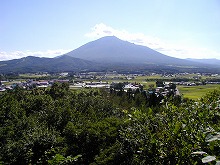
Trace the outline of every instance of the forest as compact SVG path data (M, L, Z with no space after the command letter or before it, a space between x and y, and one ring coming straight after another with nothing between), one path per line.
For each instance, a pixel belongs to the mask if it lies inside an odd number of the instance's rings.
M44 89L37 88L30 90L25 90L18 87L13 90L5 92L0 94L0 164L73 164L77 165L88 164L94 165L119 164L123 165L150 164L201 164L205 163L214 164L220 164L220 90L214 90L208 93L196 101L178 96L166 96L162 101L152 93L147 93L141 90L126 92L121 88L114 87L109 91L105 89L91 89L69 90L69 83L54 83L52 87Z

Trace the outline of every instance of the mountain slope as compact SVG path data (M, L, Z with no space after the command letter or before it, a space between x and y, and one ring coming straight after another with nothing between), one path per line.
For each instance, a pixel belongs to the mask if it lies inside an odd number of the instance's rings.
M98 62L107 63L124 63L129 64L127 63L140 64L156 64L161 65L159 64L168 65L187 65L192 64L196 65L196 63L172 57L165 55L147 47L138 45L125 41L119 39L113 36L107 36L109 37L104 37L94 41L88 43L66 54L67 55L78 58L85 59Z
M192 61L180 59L172 57L165 55L147 47L138 45L125 41L124 41L112 36L104 37L86 44L64 55L53 58L43 58L35 57L31 56L19 59L6 61L0 61L0 73L9 73L11 72L16 73L39 72L47 72L80 71L84 70L95 71L117 71L123 73L131 72L133 73L150 72L171 73L182 72L220 72L220 65L216 65L206 64L196 61Z
M69 56L64 56L66 55L56 58L42 58L30 56L19 59L12 60L6 61L0 61L0 72L4 73L15 72L19 73L32 72L54 72L73 71L78 71L84 69L88 69L92 68L95 63L89 61L71 57Z
M187 60L200 63L204 64L213 65L220 66L220 60L216 59L194 59L188 58Z

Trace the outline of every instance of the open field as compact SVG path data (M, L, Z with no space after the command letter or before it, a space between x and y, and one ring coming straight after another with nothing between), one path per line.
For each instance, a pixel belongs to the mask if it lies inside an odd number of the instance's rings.
M28 73L26 74L19 74L20 77L23 78L21 77L28 78L39 78L43 77L50 76L50 74L36 74Z
M198 86L177 86L181 94L184 94L182 95L186 98L194 99L195 100L205 95L207 92L212 91L216 89L219 89L220 87L220 85L218 84L206 84L208 85Z

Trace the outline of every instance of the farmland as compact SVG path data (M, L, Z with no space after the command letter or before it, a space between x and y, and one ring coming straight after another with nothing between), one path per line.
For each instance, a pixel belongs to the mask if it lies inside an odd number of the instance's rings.
M156 89L156 81L171 82L177 83L177 87L181 95L185 98L193 99L195 100L201 97L209 91L220 88L220 84L211 84L211 82L218 82L220 78L220 75L215 75L198 73L190 74L186 73L166 74L158 74L154 73L148 74L122 74L115 72L98 72L76 73L58 73L54 74L44 73L29 74L31 73L16 75L18 76L2 76L1 79L4 80L4 86L8 86L21 82L19 83L25 82L30 80L39 81L45 81L61 79L68 80L71 86L78 82L101 82L110 84L115 83L124 82L142 84L146 91L149 87L149 86L154 86ZM193 82L193 85L189 84Z
M194 100L199 98L205 95L206 93L220 88L220 85L218 84L206 84L208 85L198 86L178 86L178 88L180 92L183 96L183 97L191 99L195 99Z

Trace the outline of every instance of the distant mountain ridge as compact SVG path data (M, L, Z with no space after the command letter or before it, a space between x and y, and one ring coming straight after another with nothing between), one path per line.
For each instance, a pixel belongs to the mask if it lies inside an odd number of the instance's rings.
M187 60L200 63L204 64L215 65L219 65L220 67L220 60L216 59L212 58L214 59L196 59L188 58Z
M165 55L145 46L136 45L127 41L124 41L113 36L107 36L88 43L70 52L63 55L52 58L42 58L30 56L19 59L12 60L6 61L0 61L0 73L11 73L44 72L69 72L92 71L102 71L115 70L123 72L158 72L162 73L167 72L211 72L220 72L220 65L213 65L213 61L208 63L203 63L206 61L201 61L185 59L180 59L172 57Z
M26 57L19 59L12 60L6 61L0 61L0 72L4 73L17 72L25 73L26 72L54 72L73 71L79 71L83 69L90 69L93 65L97 64L96 63L89 61L76 58L64 55L57 58L43 58L31 56Z
M189 61L172 57L165 55L145 46L138 45L131 43L130 42L121 40L114 36L107 36L94 41L88 43L66 54L67 55L78 58L85 59L92 61L106 63L111 63L142 64L148 64L169 65L195 65L198 63L193 62L189 62Z

